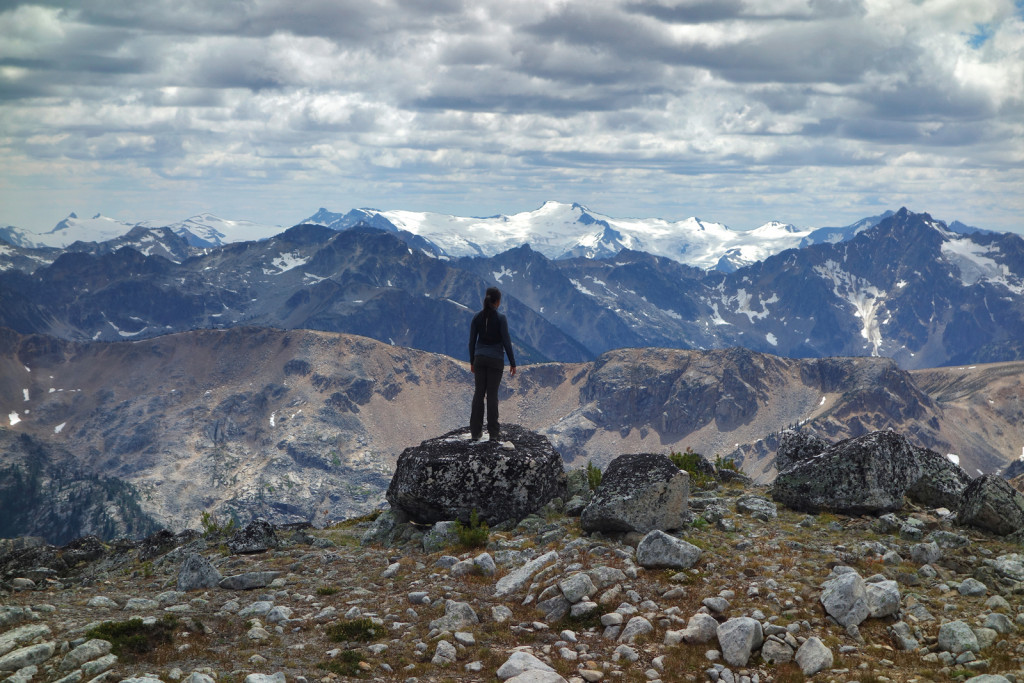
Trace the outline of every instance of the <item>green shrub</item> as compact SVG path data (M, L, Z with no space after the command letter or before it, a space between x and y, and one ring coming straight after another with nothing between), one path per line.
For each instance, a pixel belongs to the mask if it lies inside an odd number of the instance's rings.
M369 618L363 617L339 622L328 627L326 631L328 638L334 642L369 642L383 638L387 635L387 630L384 626L376 624Z
M682 453L672 451L668 457L680 470L687 471L690 476L691 484L697 487L702 487L714 479L701 471L699 467L699 463L702 456L689 447Z
M717 470L722 470L724 469L738 472L740 471L733 459L726 459L716 454L714 464Z
M133 618L127 621L118 622L106 621L86 632L86 637L107 640L112 644L111 652L121 658L129 661L149 652L161 645L172 643L173 633L179 622L172 616L168 615L150 625L144 624L141 618Z
M588 482L591 491L596 490L600 484L602 479L602 472L600 468L596 466L591 462L587 462L586 470Z
M363 671L359 666L360 662L365 661L359 652L354 650L347 650L340 652L337 658L333 660L320 662L318 665L319 668L336 674L345 677L355 677L360 675Z
M236 520L232 517L225 523L221 523L208 512L204 511L201 515L201 522L204 537L214 537L222 535L226 535L234 531L236 527Z
M459 540L460 545L467 548L481 548L487 546L489 535L489 528L486 522L479 519L477 511L475 507L471 512L468 526L464 525L458 521L455 522L454 528Z
M329 596L338 593L340 589L336 587L332 586L321 586L316 589L316 594L322 596Z

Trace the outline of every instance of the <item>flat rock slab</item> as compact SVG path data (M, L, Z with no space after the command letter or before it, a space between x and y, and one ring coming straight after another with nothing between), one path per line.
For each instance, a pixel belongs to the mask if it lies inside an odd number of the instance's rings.
M225 577L218 584L220 588L228 590L248 590L265 587L282 575L282 572L274 571L261 571L257 572L249 572L238 575Z

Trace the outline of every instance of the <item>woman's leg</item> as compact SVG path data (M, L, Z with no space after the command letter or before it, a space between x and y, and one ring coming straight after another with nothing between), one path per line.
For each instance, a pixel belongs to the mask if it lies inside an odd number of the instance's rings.
M500 431L499 422L498 393L504 367L503 361L499 359L487 359L490 361L486 367L487 428L489 435L493 440L498 440Z
M471 405L471 415L470 424L471 438L475 440L479 439L482 435L484 412L484 401L487 390L487 370L481 362L483 359L478 356L474 366L474 371L475 389Z

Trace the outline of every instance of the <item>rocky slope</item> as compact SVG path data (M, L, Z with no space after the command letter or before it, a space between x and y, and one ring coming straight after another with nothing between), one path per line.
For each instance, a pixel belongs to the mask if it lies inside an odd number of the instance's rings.
M464 426L468 420L471 380L467 365L443 356L392 346L361 337L318 332L238 328L229 330L191 332L132 342L79 343L0 331L0 469L28 473L28 460L19 440L27 437L66 478L45 478L51 488L63 489L78 480L97 494L90 502L110 513L91 522L65 517L40 525L45 516L26 513L22 518L39 523L13 532L65 539L111 526L108 537L126 532L124 514L146 523L141 514L175 530L197 525L203 511L244 521L261 514L280 523L342 519L378 506L400 451L426 438ZM771 480L778 430L794 425L835 440L893 426L920 446L955 455L969 473L999 471L1018 455L1024 442L1017 403L1022 375L1015 364L906 373L884 358L793 360L738 349L708 352L635 348L605 353L595 363L526 365L502 383L502 420L546 433L568 465L603 464L621 453L683 451L687 446L705 454L733 457L758 482ZM124 497L105 488L108 477L129 484ZM13 474L4 481L5 491L15 491ZM138 510L130 513L128 499L137 500Z
M359 544L371 523L355 521L327 530L278 528L259 551L240 554L226 534L159 534L142 543L101 544L87 538L63 548L0 547L3 605L0 609L0 671L15 681L77 681L297 683L362 679L380 681L630 681L767 683L811 679L823 681L960 681L988 673L986 683L1024 681L1023 610L1024 566L1020 548L983 533L959 528L932 509L906 509L891 527L866 518L796 513L763 500L763 491L734 483L694 492L689 501L697 521L677 535L701 551L690 569L654 569L635 538L583 534L576 518L563 516L555 504L510 529L491 533L486 549L465 549L418 529L390 547ZM92 631L106 621L120 623L139 618L131 633L151 624L149 652L110 651L123 642L109 629ZM870 605L836 602L861 576L868 580ZM206 559L219 581L186 591L206 575L184 569L203 566ZM550 673L515 674L543 667Z

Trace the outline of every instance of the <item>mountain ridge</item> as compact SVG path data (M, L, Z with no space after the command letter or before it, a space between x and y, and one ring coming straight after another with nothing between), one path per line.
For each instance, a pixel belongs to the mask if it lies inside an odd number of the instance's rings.
M28 436L84 476L117 477L136 489L140 509L158 523L177 529L196 524L202 511L248 519L259 515L284 523L351 516L371 511L380 501L395 459L404 447L467 424L472 383L467 364L444 356L337 333L248 327L178 333L149 339L108 343L74 342L0 329L0 420L0 443ZM906 372L887 359L858 358L794 360L743 350L623 349L606 353L593 362L528 364L501 385L502 420L539 431L549 437L568 465L603 464L621 453L682 451L688 446L706 454L734 458L757 481L771 480L776 433L793 425L833 440L891 427L941 454L954 453L970 473L1005 469L1024 446L1024 413L1021 363ZM22 462L18 449L0 447L0 469Z

